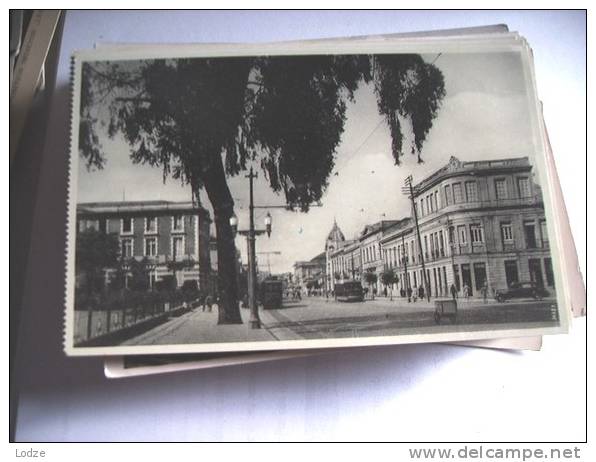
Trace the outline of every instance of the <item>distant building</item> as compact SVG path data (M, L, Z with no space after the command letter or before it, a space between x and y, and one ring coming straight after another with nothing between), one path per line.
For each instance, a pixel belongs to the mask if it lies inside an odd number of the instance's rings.
M326 256L324 252L307 261L299 261L294 264L293 284L300 287L305 288L313 286L317 288L322 288L324 285L325 277L325 268Z
M332 291L334 287L338 270L338 265L331 256L334 255L338 249L343 248L346 240L344 235L337 223L335 219L331 230L329 233L325 242L325 273L326 287L327 291Z
M398 223L396 220L383 220L376 223L365 226L358 237L352 240L344 240L336 243L332 251L330 246L326 252L329 270L332 277L329 283L328 290L333 290L335 283L350 280L358 280L365 281L364 274L368 272L376 274L378 279L384 269L384 261L382 257L380 242L383 237Z
M124 261L132 259L141 260L145 258L150 262L149 283L150 287L167 276L176 275L176 285L181 286L186 280L195 280L201 288L209 283L209 274L211 273L209 231L211 221L207 210L190 202L149 201L137 202L98 202L77 204L77 233L92 228L107 233L117 235L120 245L120 258ZM172 270L173 262L179 263L180 269Z

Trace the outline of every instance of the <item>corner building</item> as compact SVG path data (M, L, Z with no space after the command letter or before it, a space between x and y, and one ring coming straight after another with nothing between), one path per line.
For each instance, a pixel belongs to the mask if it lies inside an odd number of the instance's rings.
M465 284L470 288L470 295L477 295L486 282L490 295L494 290L506 288L516 281L534 281L538 286L554 288L554 278L541 189L533 180L532 167L527 157L484 161L462 162L452 156L447 165L412 187L421 240L419 245L414 219L407 225L382 238L381 245L386 267L393 268L400 276L400 288L426 286L433 296L448 296L451 283L460 291ZM426 280L422 268L422 256L425 264Z

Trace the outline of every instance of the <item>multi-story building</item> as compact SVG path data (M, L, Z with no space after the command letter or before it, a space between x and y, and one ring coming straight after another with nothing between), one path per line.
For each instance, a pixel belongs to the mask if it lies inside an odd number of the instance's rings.
M365 226L358 239L360 246L362 279L365 280L364 274L368 272L373 273L379 278L385 268L385 263L382 252L381 241L386 234L391 232L394 227L398 224L398 220L383 220L376 223Z
M294 264L293 284L304 289L312 285L319 287L322 287L324 283L326 257L324 252L307 261L299 261Z
M328 273L331 277L328 288L332 291L336 282L342 282L348 280L358 280L365 281L365 272L371 272L376 274L378 279L384 268L384 262L381 254L380 239L397 224L397 220L384 220L370 225L366 225L358 237L352 240L336 239L328 242L326 250ZM334 226L329 237L342 233L334 222Z
M385 237L382 242L386 264L397 268L402 275L401 286L405 288L424 286L435 296L447 295L452 282L459 290L465 285L471 295L479 291L486 284L490 292L507 286L516 281L532 281L541 286L554 287L554 278L541 190L533 180L532 166L526 158L463 162L452 156L447 165L413 186L415 209L418 219L420 238L419 242L414 220Z
M162 280L166 276L176 276L176 285L181 286L186 280L196 280L201 288L208 286L210 279L210 242L209 231L211 222L208 211L202 207L189 202L151 201L140 202L108 202L78 203L77 208L77 233L93 228L99 231L117 235L120 246L120 257L123 262L133 259L140 260L146 259L151 263L149 273L149 284L151 288L155 282Z

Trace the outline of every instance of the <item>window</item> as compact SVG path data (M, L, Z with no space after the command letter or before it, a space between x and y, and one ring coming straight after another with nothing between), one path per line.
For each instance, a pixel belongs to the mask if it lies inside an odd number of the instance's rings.
M420 202L420 210L421 216L424 216L424 199L421 199Z
M451 185L447 185L444 187L445 191L445 196L446 206L452 205L453 201Z
M428 237L426 236L424 236L424 252L425 258L428 258Z
M131 239L122 239L121 244L121 254L123 258L131 258L133 255L133 240Z
M430 196L427 196L427 207L428 213L432 213L434 211L432 199L432 195L428 195Z
M438 191L435 191L434 196L434 204L435 210L439 210L439 197L438 199L439 194Z
M174 215L172 219L172 229L175 231L183 231L184 229L184 217L181 215Z
M535 230L535 223L532 221L525 221L524 224L524 231L526 240L526 244L527 248L536 248L537 246Z
M542 247L548 247L549 245L548 232L546 223L545 219L540 221L540 226L542 243Z
M147 217L145 220L145 231L146 233L150 233L157 232L157 221L156 217Z
M482 228L480 224L472 224L474 225L470 225L470 231L472 244L476 244L483 243L483 233Z
M519 281L517 260L505 260L504 262L505 270L505 274L507 286L510 287Z
M79 230L80 232L92 229L96 231L99 231L99 220L80 220L79 223Z
M443 257L445 256L445 252L444 239L443 230L439 231L439 238L440 252L440 256Z
M553 287L554 287L554 275L552 266L552 262L551 258L546 258L544 259L545 269L545 273L547 284L548 286Z
M522 177L524 178L518 178L518 185L519 197L523 198L526 197L530 197L531 194L530 189L529 179L526 177Z
M172 239L172 253L174 258L180 257L180 256L184 255L184 238L181 236L174 236Z
M502 240L503 244L511 244L513 241L512 224L507 222L508 223L501 223L501 232Z
M463 195L462 190L461 183L455 183L452 185L453 187L454 203L459 203L463 202Z
M125 217L127 218L122 218L121 223L121 233L124 234L132 234L133 230L133 219L130 217Z
M469 202L474 202L478 201L477 185L475 181L469 181L465 183L466 193L466 200Z
M157 254L157 239L155 238L146 238L145 241L145 256L156 256Z
M460 225L459 227L458 225L458 233L459 241L460 245L466 245L467 243L467 239L466 228L464 225Z
M496 196L497 200L507 199L507 193L506 180L504 179L498 179L496 180L495 181L495 186Z

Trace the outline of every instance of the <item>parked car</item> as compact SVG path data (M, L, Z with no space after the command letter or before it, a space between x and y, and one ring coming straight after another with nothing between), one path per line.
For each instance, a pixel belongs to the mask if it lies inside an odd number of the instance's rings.
M549 292L542 287L537 286L536 282L513 282L508 289L498 290L495 293L495 299L499 302L503 302L510 299L517 298L529 298L540 299L549 296Z

